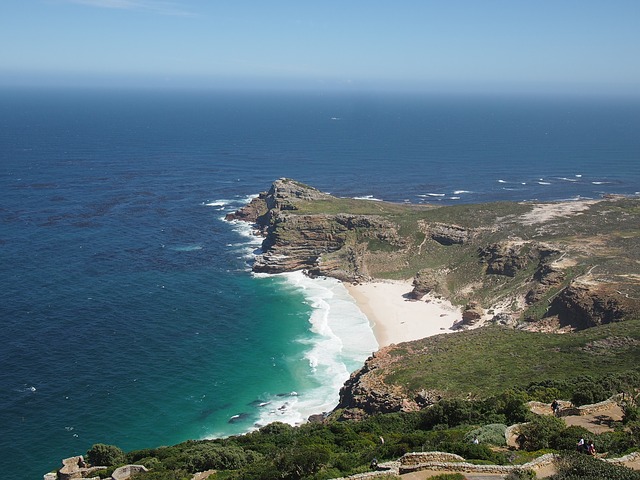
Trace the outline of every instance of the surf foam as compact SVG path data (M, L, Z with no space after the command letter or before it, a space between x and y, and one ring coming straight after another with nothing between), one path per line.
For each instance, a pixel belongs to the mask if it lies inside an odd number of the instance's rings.
M379 348L367 317L361 312L341 282L330 278L309 278L299 271L277 275L286 279L287 283L302 292L312 309L312 313L309 319L309 336L295 340L305 345L304 356L307 368L301 371L300 384L306 386L299 389L297 395L281 396L274 396L265 400L269 407L259 409L257 426L279 421L293 425L304 423L310 415L330 411L337 405L339 398L339 391L351 372L361 367L366 359Z

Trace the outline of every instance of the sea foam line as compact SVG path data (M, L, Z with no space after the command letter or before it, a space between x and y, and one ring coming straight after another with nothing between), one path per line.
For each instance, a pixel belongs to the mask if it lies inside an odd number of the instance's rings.
M295 340L305 346L303 356L307 367L300 372L305 377L299 379L299 387L295 387L295 395L273 395L265 400L258 410L257 427L276 421L296 425L306 422L310 415L323 413L334 409L339 400L339 390L352 372L363 365L365 360L379 347L367 317L361 312L344 286L340 281L330 278L309 278L301 271L274 275L281 278L297 292L301 292L312 309L309 319L309 335ZM259 279L267 274L254 274Z

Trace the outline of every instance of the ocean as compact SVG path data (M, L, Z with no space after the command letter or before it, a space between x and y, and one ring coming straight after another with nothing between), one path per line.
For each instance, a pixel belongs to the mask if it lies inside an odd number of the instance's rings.
M300 273L271 276L251 274L250 263L261 243L244 224L224 221L224 215L240 207L278 178L291 177L338 196L445 205L495 201L540 201L597 198L606 193L634 195L640 194L640 100L619 98L498 97L355 93L252 93L248 92L0 89L0 328L0 478L37 478L60 465L61 458L83 453L95 443L114 444L129 450L242 433L272 421L302 422L311 414L333 409L342 383L378 347L367 320L338 281L330 279L309 280Z

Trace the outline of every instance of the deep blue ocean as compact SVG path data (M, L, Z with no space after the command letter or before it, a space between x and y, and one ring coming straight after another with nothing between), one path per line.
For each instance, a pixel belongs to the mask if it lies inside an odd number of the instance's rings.
M330 279L309 280L300 275L252 276L249 263L260 243L244 225L223 221L224 214L237 209L279 177L291 177L339 196L364 197L399 202L452 204L501 200L521 201L596 198L605 193L636 195L640 192L640 99L472 97L337 93L238 93L13 89L0 91L0 479L9 471L24 471L24 478L35 478L60 465L60 458L83 453L94 443L115 444L126 450L172 444L189 439L238 434L274 420L296 423L336 405L340 384L378 347L368 324L340 283Z

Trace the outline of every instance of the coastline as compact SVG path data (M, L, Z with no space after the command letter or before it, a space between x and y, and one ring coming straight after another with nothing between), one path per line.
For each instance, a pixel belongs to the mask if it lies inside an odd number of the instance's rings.
M343 284L358 306L368 319L380 348L395 344L427 337L439 334L452 332L451 327L461 319L461 312L449 302L430 294L420 301L408 299L407 294L414 289L410 280L400 281L382 281L378 280L361 284Z

